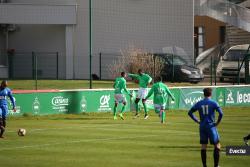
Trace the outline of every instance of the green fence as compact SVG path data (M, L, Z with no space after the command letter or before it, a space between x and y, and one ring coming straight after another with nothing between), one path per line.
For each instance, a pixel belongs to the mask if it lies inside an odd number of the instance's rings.
M59 114L63 113L63 114L67 113L74 114L85 112L108 112L113 110L114 104L114 94L113 90L81 90L77 91L63 91L43 93L15 93L14 96L16 100L17 108L17 112L15 113L11 112L11 114L18 115L25 113L28 113L36 115ZM250 86L236 86L232 87L212 87L213 91L213 94L212 98L218 102L222 107L235 106L250 106ZM176 101L169 100L168 105L168 109L182 109L187 110L194 104L203 98L203 87L196 88L188 87L183 88L173 88L171 89L176 99ZM127 104L126 112L132 110L134 104L127 95L128 106ZM147 101L149 109L153 109L153 102L152 98ZM11 105L8 106L11 108Z

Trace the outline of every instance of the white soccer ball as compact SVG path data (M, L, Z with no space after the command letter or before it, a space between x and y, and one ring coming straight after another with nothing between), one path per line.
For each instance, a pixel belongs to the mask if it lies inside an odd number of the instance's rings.
M18 135L21 136L25 136L26 132L26 130L22 128L21 127L18 131Z

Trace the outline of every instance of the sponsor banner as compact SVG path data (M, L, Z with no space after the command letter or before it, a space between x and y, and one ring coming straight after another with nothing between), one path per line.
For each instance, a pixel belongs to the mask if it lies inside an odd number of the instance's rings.
M180 89L180 94L179 101L180 99L179 108L182 109L189 109L196 103L204 98L203 92L203 88L183 88L185 89ZM212 96L213 94L212 99L216 99L216 91L217 90L213 89Z
M33 115L41 115L54 114L69 113L96 112L112 112L114 105L114 90L90 90L88 91L56 92L40 93L36 93L14 94L16 105L17 112L13 113L10 101L8 102L9 104L10 115L20 115L24 113L29 113ZM216 88L213 88L213 94L212 98L218 102L220 106L250 106L250 87L220 87ZM195 103L204 98L203 93L203 88L173 88L175 89L170 89L174 96L176 100L172 101L169 97L167 109L182 109L189 110ZM131 98L126 94L127 103L125 111L134 111L134 103L136 92L137 91L133 91L133 97ZM147 101L148 109L154 109L153 102L153 95ZM120 112L122 105L119 105L118 110ZM141 110L143 110L142 104L140 104Z
M111 89L107 91L86 91L64 92L38 93L14 94L14 98L16 99L16 107L17 111L14 113L12 110L12 106L10 101L8 99L10 115L19 115L25 113L29 113L33 115L38 115L59 114L63 114L67 113L74 114L85 112L102 112L113 111L114 103L114 93ZM129 96L126 96L127 102L125 111L130 111L130 103ZM119 105L118 111L122 109L122 105Z
M249 106L250 104L250 88L248 87L234 87L232 88L225 88L225 106Z
M248 155L249 157L250 153L250 146L226 146L226 155L229 156L246 156Z

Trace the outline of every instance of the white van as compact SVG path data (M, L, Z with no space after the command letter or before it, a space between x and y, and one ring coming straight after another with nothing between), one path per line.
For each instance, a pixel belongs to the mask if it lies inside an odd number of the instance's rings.
M224 81L225 78L234 79L236 79L238 76L238 69L240 64L241 66L242 61L244 58L245 54L246 54L250 44L246 44L242 45L237 45L233 46L227 50L225 54L220 58L220 61L217 67L216 74L217 72L217 77L219 77L220 81ZM245 68L244 63L243 65L240 72L240 79L244 79L245 77Z

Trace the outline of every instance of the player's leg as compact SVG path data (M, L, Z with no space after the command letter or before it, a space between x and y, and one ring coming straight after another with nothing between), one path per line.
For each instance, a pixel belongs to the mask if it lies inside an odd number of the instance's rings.
M0 138L3 138L3 136L5 129L3 125L3 121L2 117L3 111L2 113L2 109L0 106Z
M210 143L214 145L214 150L213 154L214 160L214 167L218 167L219 163L220 155L220 148L221 148L219 140L220 140L218 132L216 127L211 127L209 130L209 135Z
M202 144L201 147L201 156L203 167L207 167L206 163L207 155L206 154L207 144Z
M139 114L139 104L140 98L136 98L135 101L135 106L136 112L135 117L138 117L139 116L138 112Z
M250 140L250 134L246 136L243 138L243 139L246 145L248 146L248 140Z
M200 128L200 136L201 152L201 158L203 166L203 167L207 167L206 162L207 157L206 152L208 141L208 134L205 128L201 127Z
M214 154L213 152L214 160L214 167L219 167L220 152L221 147L220 143L218 143L214 145Z
M6 126L6 120L8 113L8 106L7 105L3 105L2 108L2 119L4 129Z
M144 109L145 114L144 119L147 119L148 117L148 111L146 103L146 99L142 99L142 102Z
M123 113L125 111L126 105L127 104L125 100L123 102L122 110L121 108L121 113L119 115L122 120L124 120Z
M117 110L118 102L115 102L114 108L113 111L113 117L115 121L117 118L116 114L117 116Z
M165 123L166 121L166 111L165 104L164 104L162 105L161 106L161 123Z
M3 125L3 122L1 117L0 119L0 138L3 138L3 136L5 129Z

